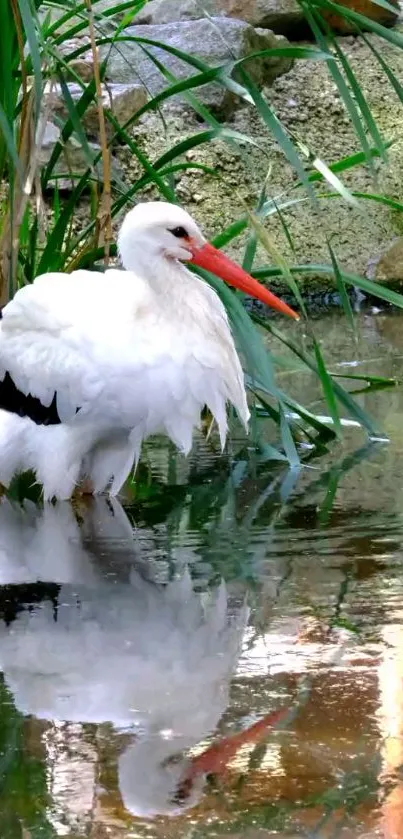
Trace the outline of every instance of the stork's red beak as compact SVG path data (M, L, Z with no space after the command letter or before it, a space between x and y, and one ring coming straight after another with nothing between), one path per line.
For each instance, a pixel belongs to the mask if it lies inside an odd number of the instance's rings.
M300 316L290 307L260 283L224 254L209 243L201 247L192 247L192 263L213 273L223 279L224 281L247 294L256 298L278 311L299 321Z

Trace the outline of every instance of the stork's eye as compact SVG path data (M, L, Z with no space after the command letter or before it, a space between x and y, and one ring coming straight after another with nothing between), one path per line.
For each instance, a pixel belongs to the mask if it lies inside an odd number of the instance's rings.
M177 238L183 238L187 239L188 238L188 234L185 228L181 226L179 226L172 229L168 232L170 232Z

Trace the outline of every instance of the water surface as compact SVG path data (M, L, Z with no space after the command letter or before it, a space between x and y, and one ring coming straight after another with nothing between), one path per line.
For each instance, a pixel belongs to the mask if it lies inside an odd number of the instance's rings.
M403 387L362 394L362 402L392 438L390 443L369 443L357 429L348 429L344 442L296 473L263 462L235 436L228 457L221 457L214 440L199 442L188 462L176 457L163 440L148 446L141 466L141 485L120 504L100 499L91 504L47 506L4 500L0 506L0 826L1 839L68 837L177 839L226 836L253 839L312 837L316 839L403 839ZM359 317L359 348L347 334L344 319L331 315L316 324L325 355L363 372L399 377L403 369L403 331L400 317L370 312ZM284 376L295 396L325 414L314 383L298 371Z

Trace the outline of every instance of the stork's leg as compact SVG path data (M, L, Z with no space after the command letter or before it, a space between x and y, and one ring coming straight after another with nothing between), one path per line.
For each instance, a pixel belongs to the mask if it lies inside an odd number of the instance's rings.
M92 481L89 477L85 477L80 484L76 489L77 492L84 496L93 496L95 491L94 486Z
M94 492L92 483L88 478L84 478L74 489L71 499L71 503L74 511L79 520L83 520L94 502Z
M80 523L83 523L95 502L95 498L93 494L83 494L79 486L78 485L75 489L71 498L71 505L74 511L75 516Z
M72 493L71 497L71 501L76 502L74 501L86 500L90 501L94 496L94 492L93 487L91 482L88 478L84 478L84 480L80 481L75 487Z

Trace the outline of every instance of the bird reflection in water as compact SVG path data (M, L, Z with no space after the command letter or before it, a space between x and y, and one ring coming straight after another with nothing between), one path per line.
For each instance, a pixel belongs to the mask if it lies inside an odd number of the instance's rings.
M50 723L112 723L116 731L131 735L118 761L119 786L126 809L137 816L176 815L199 802L207 775L220 772L243 743L256 741L268 732L275 718L270 715L247 731L208 747L195 758L183 756L213 733L228 704L229 684L239 657L249 611L242 597L232 597L225 584L196 593L188 568L189 548L166 584L143 578L142 570L148 553L153 550L152 531L138 539L119 503L100 498L81 510L81 528L69 503L60 503L39 509L28 503L23 509L6 501L0 507L1 546L0 551L0 578L3 584L32 584L24 587L24 599L0 624L0 664L19 711ZM38 581L52 584L53 598L34 596ZM108 563L113 565L114 575L108 574Z
M158 836L180 835L176 816L231 818L236 794L238 808L253 815L254 809L288 800L290 830L305 835L323 816L329 789L339 804L320 834L324 839L335 836L346 813L340 779L368 778L372 789L351 819L350 839L376 836L402 839L402 763L402 638L399 624L401 591L399 575L387 591L376 588L384 573L374 566L376 618L381 622L377 644L344 629L329 627L305 612L303 627L292 596L308 589L312 602L339 590L345 565L322 568L321 575L311 573L311 554L294 567L288 594L285 583L280 607L260 633L255 633L256 615L249 618L240 583L211 586L189 571L203 557L188 537L184 548L164 523L134 531L120 504L99 499L80 510L80 525L70 504L17 507L4 500L0 509L0 665L16 706L40 732L40 748L45 756L53 822L68 823L74 836L89 835L84 817L98 823L116 817L122 827L132 823L132 817L155 820L152 828ZM288 710L266 711L286 703L278 696L296 697L303 674L309 674L309 698L285 737L273 737L273 728L282 727ZM354 613L363 608L360 577L346 605ZM248 765L255 746L264 747L268 745L262 764ZM230 681L237 670L237 678L232 683L231 716L227 715ZM248 777L238 796L239 776ZM121 794L116 798L115 769ZM212 789L208 783L213 775L218 781ZM310 805L314 797L325 804Z

